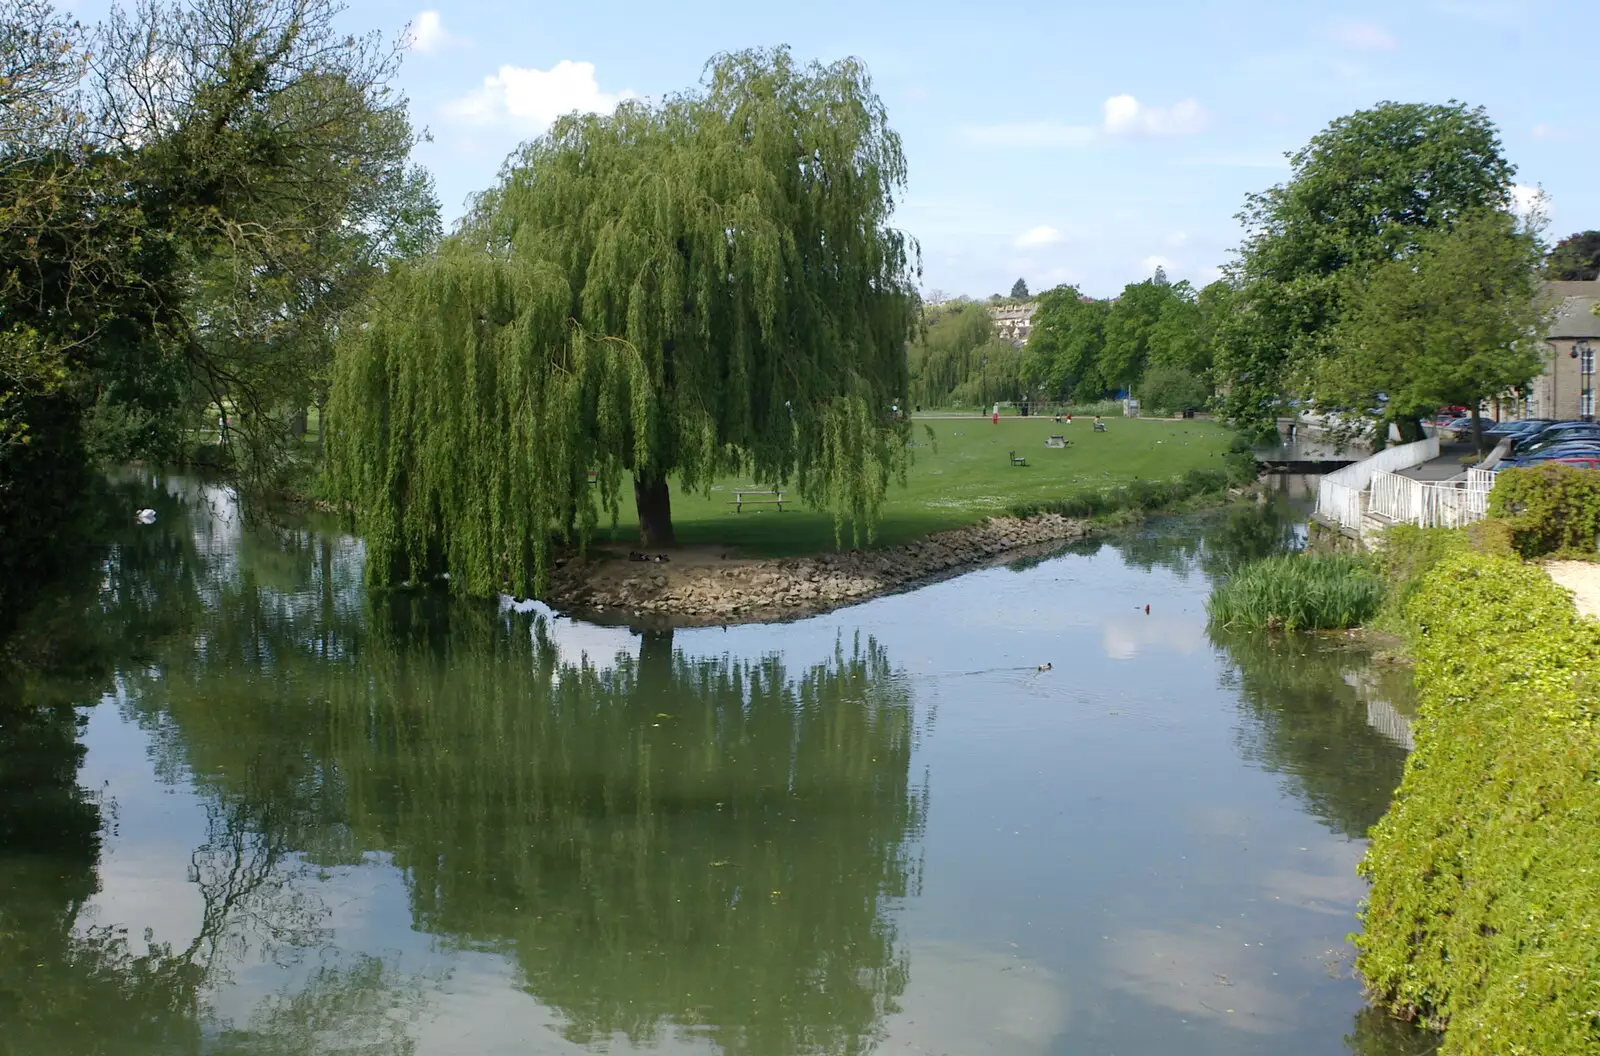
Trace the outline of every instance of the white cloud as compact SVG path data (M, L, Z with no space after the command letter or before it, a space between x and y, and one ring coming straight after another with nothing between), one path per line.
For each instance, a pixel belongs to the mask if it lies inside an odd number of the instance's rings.
M1156 269L1160 268L1169 273L1176 268L1175 262L1170 258L1160 255L1151 255L1143 259L1142 265L1147 275L1153 275Z
M1524 220L1547 220L1554 214L1549 198L1541 187L1518 184L1512 186L1512 211Z
M463 42L462 38L458 38L444 28L441 15L437 10L430 9L419 12L410 25L407 36L407 45L411 50L425 54L435 53L450 45Z
M959 132L965 140L976 145L1013 149L1080 148L1090 146L1108 137L1169 136L1189 135L1201 131L1209 121L1208 113L1194 99L1185 99L1169 107L1151 106L1141 103L1132 95L1122 94L1104 100L1102 122L1097 125L1075 124L1054 120L1025 121L965 126Z
M1121 94L1107 99L1103 105L1104 113L1103 127L1106 134L1112 136L1176 136L1193 134L1203 129L1209 117L1198 102L1192 99L1185 99L1169 107L1153 106L1141 103L1133 95Z
M1535 139L1544 140L1555 138L1557 131L1554 127L1548 124L1541 123L1533 126L1531 133Z
M1177 248L1183 246L1188 240L1188 234L1181 230L1177 230L1168 235L1165 241L1168 248Z
M1397 41L1387 30L1377 23L1362 21L1344 21L1333 24L1326 31L1326 36L1334 42L1349 48L1364 51L1393 51L1397 46Z
M1015 247L1033 247L1049 245L1061 242L1064 236L1060 230L1047 225L1042 225L1030 229L1017 236L1014 242Z
M1089 126L1073 125L1055 121L1032 121L967 127L962 130L963 137L976 145L1016 148L1080 147L1090 145L1096 138L1096 129Z
M447 115L466 122L480 125L505 123L532 130L546 128L558 118L571 112L610 113L623 100L638 97L632 90L610 93L600 91L593 63L562 60L548 70L507 65L484 79L482 86L472 94L445 105Z

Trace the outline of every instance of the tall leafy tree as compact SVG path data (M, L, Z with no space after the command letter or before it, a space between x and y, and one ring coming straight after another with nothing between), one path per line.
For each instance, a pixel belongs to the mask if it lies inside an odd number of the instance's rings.
M1509 206L1514 168L1504 157L1495 127L1484 111L1458 102L1436 105L1387 103L1337 119L1290 159L1293 173L1286 183L1249 197L1240 218L1248 230L1232 272L1238 292L1218 334L1218 365L1226 412L1238 422L1270 423L1286 393L1317 394L1309 390L1344 310L1342 271L1349 266L1378 264L1409 254L1425 231L1449 227L1467 213Z
M1027 300L1030 296L1027 284L1024 279L1019 277L1013 285L1010 294L1011 298L1017 300Z
M1348 307L1335 336L1335 354L1326 360L1317 387L1348 405L1370 405L1379 391L1387 394L1391 415L1419 417L1446 403L1471 407L1476 435L1481 444L1480 402L1528 381L1541 369L1542 308L1538 302L1537 268L1541 247L1508 213L1487 210L1458 221L1453 228L1423 231L1412 254L1346 274Z
M339 318L358 303L386 260L436 241L438 220L428 177L408 163L415 136L404 96L392 89L402 50L376 34L353 37L334 26L342 9L332 0L171 0L128 11L115 7L99 30L94 71L106 141L136 162L134 180L148 224L165 234L184 277L185 295L173 308L165 345L184 371L191 405L208 403L223 422L228 462L248 481L265 484L284 464L298 409L320 400Z
M448 567L459 590L538 589L552 536L582 534L604 505L616 509L618 476L631 475L643 541L652 547L673 542L669 480L686 489L708 487L717 473L737 471L767 483L794 480L801 496L870 531L891 478L904 472L906 426L890 412L907 390L906 346L915 321L916 246L888 223L906 174L900 142L859 61L805 66L777 49L725 55L711 62L703 89L652 102L626 102L613 116L570 115L510 159L500 184L480 197L462 236L426 264L403 271L341 359L332 400L334 485L355 507L375 551L374 573L399 578Z
M1174 310L1184 310L1173 304L1180 300L1185 308L1192 308L1187 284L1174 287L1162 281L1154 279L1128 285L1111 308L1104 324L1104 343L1099 356L1098 372L1109 388L1131 390L1142 377L1153 355L1165 350L1165 345L1183 340L1182 322L1175 325Z
M915 403L941 407L952 404L956 392L982 371L987 348L995 341L993 323L983 304L963 299L924 309L922 327L908 349L911 400ZM1004 398L1009 399L1015 393L1008 393Z
M1098 398L1107 388L1100 373L1101 353L1105 344L1105 326L1111 307L1110 302L1085 299L1076 287L1061 286L1041 294L1031 327L1024 370L1029 380L1054 398Z
M1600 279L1600 231L1591 230L1571 235L1557 243L1550 252L1544 263L1545 277L1552 280L1579 281L1589 281Z

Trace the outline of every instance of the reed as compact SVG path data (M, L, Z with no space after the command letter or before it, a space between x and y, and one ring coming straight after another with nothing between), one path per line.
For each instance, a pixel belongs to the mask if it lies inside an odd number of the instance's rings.
M1311 630L1355 627L1369 620L1379 611L1385 596L1385 586L1368 562L1356 557L1339 554L1298 554L1269 558L1240 567L1215 589L1207 602L1208 615L1215 626L1243 630Z

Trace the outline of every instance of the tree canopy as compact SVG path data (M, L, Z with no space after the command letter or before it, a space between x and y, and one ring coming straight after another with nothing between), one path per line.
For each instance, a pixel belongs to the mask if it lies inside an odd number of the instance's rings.
M1030 297L1028 285L1024 279L1019 277L1012 286L1010 294L1011 298L1017 300L1026 300Z
M981 406L1018 399L1022 385L1020 378L1024 353L995 333L993 324L984 304L962 299L924 309L923 324L908 351L911 399L914 404L933 406Z
M1418 236L1416 250L1405 257L1345 272L1347 308L1334 337L1334 354L1323 362L1316 388L1346 406L1371 406L1385 393L1391 417L1425 417L1442 405L1466 405L1476 413L1481 401L1527 382L1540 370L1542 310L1538 302L1538 244L1508 213L1486 210L1459 220L1454 227L1427 230Z
M668 478L687 490L707 486L718 473L739 472L765 484L794 481L802 498L869 532L891 478L904 470L906 425L890 412L907 394L906 346L915 320L916 246L887 222L906 176L900 142L859 61L801 65L782 49L728 54L711 61L702 88L656 101L626 101L611 116L569 115L511 157L497 186L479 196L461 234L431 258L395 272L365 326L348 334L329 409L332 481L368 537L376 577L392 581L448 570L456 587L474 593L539 589L553 538L579 542L604 509L616 510L620 476L631 473L645 545L672 542Z
M1514 167L1504 158L1495 127L1483 110L1457 102L1440 105L1387 103L1337 119L1290 158L1292 174L1288 182L1249 197L1240 218L1248 230L1231 274L1238 292L1218 331L1218 371L1225 380L1224 410L1232 419L1251 424L1270 423L1286 394L1311 396L1318 361L1328 353L1349 287L1338 276L1348 266L1377 264L1411 254L1425 231L1453 226L1459 218L1482 210L1509 208Z
M1557 243L1551 250L1544 263L1545 277L1552 280L1565 281L1589 281L1600 279L1600 231L1590 230L1568 236Z
M1129 284L1114 301L1086 300L1075 287L1062 287L1042 294L1033 320L1025 369L1026 376L1054 398L1093 401L1124 390L1142 395L1149 373L1159 372L1158 401L1149 405L1168 411L1204 404L1210 395L1213 334L1219 313L1215 309L1226 298L1226 285L1220 282L1197 293L1187 282L1169 283L1163 274L1141 282Z
M419 250L438 235L430 178L408 162L414 141L404 98L391 88L401 52L375 35L353 36L333 25L340 10L331 0L179 0L112 9L101 24L88 30L39 0L0 0L0 497L0 584L39 578L85 490L85 472L96 457L183 461L202 419L230 421L211 454L234 479L275 486L293 461L296 411L320 400L339 324L390 257Z

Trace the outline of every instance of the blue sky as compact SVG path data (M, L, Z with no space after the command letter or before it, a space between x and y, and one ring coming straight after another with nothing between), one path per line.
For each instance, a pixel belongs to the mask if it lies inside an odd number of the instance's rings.
M398 32L409 20L417 40L400 75L416 120L435 136L418 157L434 172L448 222L458 216L465 196L490 184L507 152L565 109L608 109L623 93L657 95L697 83L707 57L724 50L785 42L802 58L862 57L908 152L910 186L896 218L923 246L924 289L978 295L1007 291L1020 274L1035 290L1070 281L1094 296L1110 295L1163 263L1172 277L1207 282L1239 238L1235 217L1246 193L1280 182L1288 172L1282 158L1334 118L1382 100L1482 103L1497 123L1521 184L1544 188L1553 238L1600 224L1600 88L1589 57L1600 44L1600 5L1593 0L1403 0L1363 7L1306 0L1188 2L954 4L824 0L799 3L470 0L418 0L440 6L409 10L373 0L354 0L346 15L350 25Z

